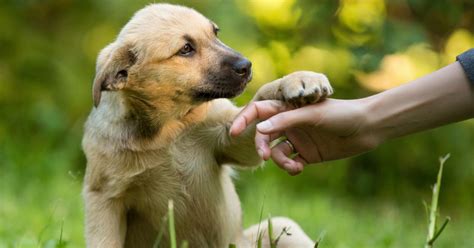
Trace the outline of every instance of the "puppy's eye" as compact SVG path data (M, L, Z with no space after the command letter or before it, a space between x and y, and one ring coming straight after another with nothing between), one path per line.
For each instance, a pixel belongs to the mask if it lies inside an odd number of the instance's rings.
M192 55L195 50L194 49L191 44L188 43L186 44L180 49L179 54L180 55L184 56L188 56Z

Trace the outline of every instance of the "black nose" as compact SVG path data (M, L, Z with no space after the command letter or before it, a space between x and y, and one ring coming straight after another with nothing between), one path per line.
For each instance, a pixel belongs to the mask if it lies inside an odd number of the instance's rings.
M248 59L242 58L237 61L232 65L232 69L240 76L246 78L250 75L251 71L251 68L252 64Z

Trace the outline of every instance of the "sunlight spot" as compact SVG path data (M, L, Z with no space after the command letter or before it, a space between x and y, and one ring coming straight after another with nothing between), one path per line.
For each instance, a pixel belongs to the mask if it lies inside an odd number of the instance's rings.
M340 24L333 28L334 35L340 40L350 44L362 45L371 39L373 35L381 30L386 16L386 10L384 0L342 0L339 8L337 12L337 17Z
M279 28L286 29L294 27L297 23L300 17L302 12L301 8L295 6L295 0L237 0L237 3L246 13L255 18L258 24L264 26L269 26L275 28Z
M356 72L355 75L360 84L367 89L374 91L383 91L403 84L437 70L440 66L440 58L438 54L432 50L425 44L418 44L409 47L406 51L399 53L387 55L381 61L380 69L372 73Z
M333 85L339 85L347 83L350 74L348 72L350 69L353 61L352 54L347 50L339 48L330 48L324 49L310 46L306 46L297 51L294 55L287 69L286 73L299 70L306 70L318 72L326 74Z
M474 47L474 35L467 30L463 29L458 29L453 32L448 39L445 45L443 63L447 64L451 63L456 60L456 56L469 49Z

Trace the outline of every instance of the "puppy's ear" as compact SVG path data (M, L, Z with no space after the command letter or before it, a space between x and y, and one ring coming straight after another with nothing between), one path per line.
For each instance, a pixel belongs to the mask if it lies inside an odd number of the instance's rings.
M132 46L128 45L119 45L116 43L112 43L102 50L99 55L97 60L96 73L93 85L93 100L95 108L99 105L102 91L113 91L122 89L126 84L128 80L128 70L135 64L137 59L136 55L132 50Z

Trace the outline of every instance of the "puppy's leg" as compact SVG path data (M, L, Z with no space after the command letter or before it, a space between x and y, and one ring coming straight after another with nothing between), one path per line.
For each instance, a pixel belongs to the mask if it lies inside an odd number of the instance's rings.
M262 164L262 160L256 152L254 139L255 135L255 123L249 126L243 133L236 137L232 137L230 134L230 127L235 117L241 110L234 105L227 99L218 99L212 101L208 111L208 123L215 123L210 127L206 127L209 129L205 132L210 135L215 142L215 157L219 164L227 164L247 167L252 166L258 166Z
M298 71L264 85L259 89L254 98L253 101L266 100L280 100L296 106L300 106L317 102L329 96L334 92L326 76L322 74L308 71Z
M85 192L85 199L86 223L86 239L87 247L94 248L98 247L109 248L123 247L125 237L126 225L126 219L123 204L118 200L105 199L103 196L98 193L92 192Z
M275 217L271 219L273 230L272 235L273 239L272 242L278 242L276 247L281 248L292 248L296 247L301 248L310 248L314 247L314 243L304 232L297 223L290 219L285 217ZM244 233L245 237L253 243L251 244L256 244L260 232L262 235L262 243L263 247L270 247L270 241L268 233L268 220L264 220L259 224L254 225L245 230ZM278 239L278 241L274 240Z
M124 247L129 248L152 248L157 238L158 234L152 224L146 219L134 211L129 211L127 214L127 227L125 245Z

